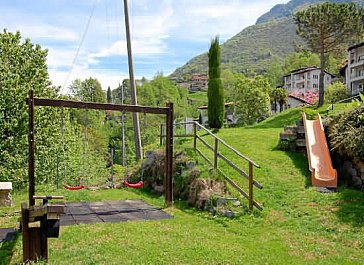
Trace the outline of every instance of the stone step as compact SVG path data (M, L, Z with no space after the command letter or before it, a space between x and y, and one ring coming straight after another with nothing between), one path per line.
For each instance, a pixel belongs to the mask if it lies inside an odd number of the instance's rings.
M297 127L295 126L285 126L284 129L284 133L296 133L297 131Z
M306 147L306 143L305 139L296 139L295 143L297 147Z
M292 141L296 139L297 138L297 134L295 133L280 133L280 140L287 140Z
M300 134L305 134L305 130L303 125L299 125L301 126L297 126L297 133Z

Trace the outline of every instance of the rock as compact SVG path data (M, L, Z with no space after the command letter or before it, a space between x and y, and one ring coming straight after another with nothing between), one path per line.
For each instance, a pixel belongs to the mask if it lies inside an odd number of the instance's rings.
M225 206L228 202L232 202L234 205L239 206L240 204L240 203L237 198L230 198L218 197L217 200L217 206Z
M196 165L196 163L194 162L187 162L186 164L186 168L189 170L193 169Z
M235 213L233 211L227 210L221 210L220 213L221 215L229 218L233 218L235 217Z
M345 161L343 164L342 168L344 172L349 172L349 171L352 167L352 163L349 161Z
M163 193L164 191L164 186L162 185L160 186L154 186L154 190L159 193Z
M351 178L358 177L357 170L354 168L350 168L348 172Z
M354 177L352 177L352 182L354 187L360 189L362 186L363 182L361 178L356 176Z

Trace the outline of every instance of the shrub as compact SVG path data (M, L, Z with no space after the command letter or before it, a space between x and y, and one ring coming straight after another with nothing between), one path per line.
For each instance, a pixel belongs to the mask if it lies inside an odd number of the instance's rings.
M344 83L340 82L336 82L328 86L325 92L325 103L326 103L332 104L340 100L347 98L348 96L346 89L346 85Z
M335 150L342 156L350 158L359 158L359 159L364 157L364 105L360 106L348 112L335 117L332 120L328 125L329 129L329 137L331 146L333 150Z

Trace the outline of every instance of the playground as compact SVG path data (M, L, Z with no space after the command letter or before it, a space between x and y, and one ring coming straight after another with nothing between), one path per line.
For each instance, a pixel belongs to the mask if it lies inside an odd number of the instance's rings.
M139 189L115 189L91 191L86 189L75 191L61 190L68 202L91 202L133 200L142 200L172 216L168 219L120 222L116 223L106 222L65 226L61 226L59 238L49 240L49 264L121 264L141 264L158 262L160 264L239 264L243 262L249 264L362 264L364 260L363 248L363 212L364 199L361 191L355 190L339 185L339 193L321 193L311 186L311 175L308 169L308 159L302 154L277 150L278 136L284 124L291 123L300 118L301 112L297 110L289 110L258 125L245 128L222 129L217 135L264 167L256 172L256 177L264 186L264 190L256 194L258 201L263 202L264 210L248 210L233 219L216 216L190 208L183 202L175 201L173 207L165 207L164 197L159 197L146 193ZM2 217L0 221L1 227L10 227L16 225L21 202L27 200L27 192L17 192L13 195L14 205L1 211ZM13 265L22 261L21 235L17 234L16 240L2 243L0 251L1 259ZM36 192L42 194L56 194L54 187L39 186Z

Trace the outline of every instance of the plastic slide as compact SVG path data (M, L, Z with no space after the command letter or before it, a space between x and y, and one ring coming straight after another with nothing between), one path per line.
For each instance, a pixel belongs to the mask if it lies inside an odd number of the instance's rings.
M311 172L311 177L312 185L318 187L337 188L337 171L333 168L331 159L322 122L320 114L317 120L307 120L305 112L303 114L303 121L305 130L306 146L309 165L309 169Z

